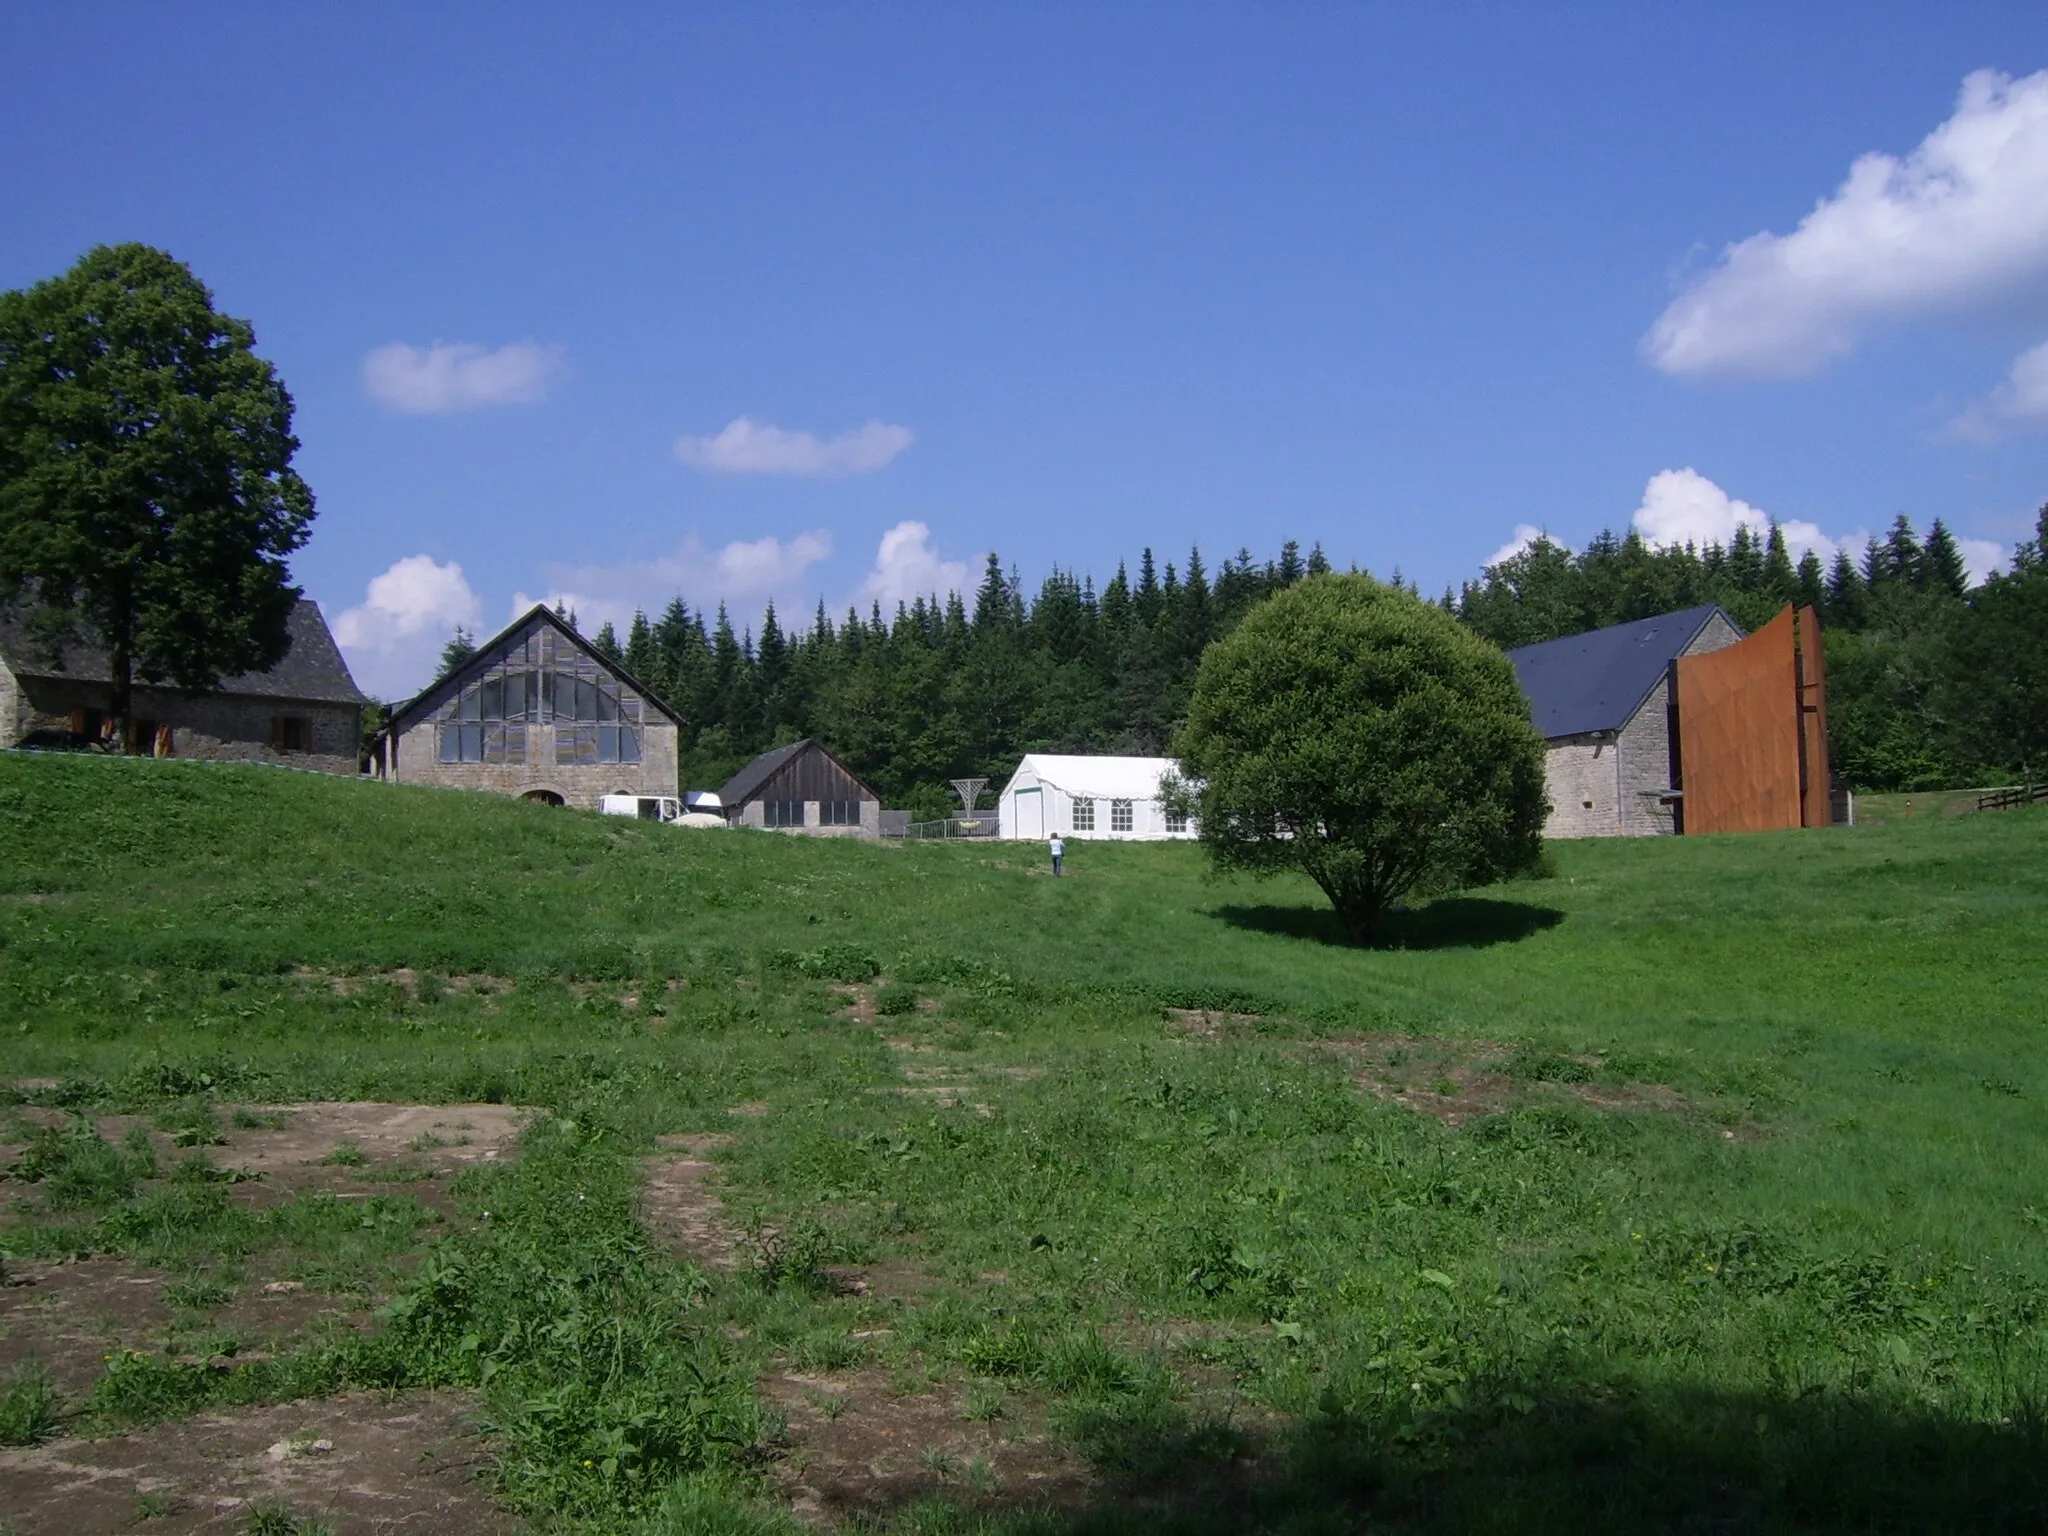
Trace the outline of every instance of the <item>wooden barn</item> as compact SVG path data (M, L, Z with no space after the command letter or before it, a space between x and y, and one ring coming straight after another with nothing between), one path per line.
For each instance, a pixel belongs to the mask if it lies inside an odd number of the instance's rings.
M734 825L817 835L879 837L882 831L880 798L815 739L806 738L759 755L730 779L719 793L725 814Z

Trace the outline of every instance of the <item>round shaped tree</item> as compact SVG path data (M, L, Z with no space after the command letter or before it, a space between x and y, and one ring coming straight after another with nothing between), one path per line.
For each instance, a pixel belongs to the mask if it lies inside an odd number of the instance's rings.
M1354 942L1369 942L1382 915L1403 895L1486 883L1532 870L1539 861L1545 802L1542 739L1531 723L1529 706L1503 653L1411 593L1357 574L1303 580L1262 605L1202 656L1186 725L1175 740L1185 806L1199 816L1200 834L1218 867L1264 873L1300 868L1325 892Z

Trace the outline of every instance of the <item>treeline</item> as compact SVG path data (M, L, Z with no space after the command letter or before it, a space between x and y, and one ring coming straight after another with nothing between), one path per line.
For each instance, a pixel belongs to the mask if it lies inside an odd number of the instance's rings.
M1973 590L1958 543L1937 518L1922 538L1903 514L1856 557L1844 548L1826 566L1810 551L1795 565L1777 526L1760 537L1741 527L1728 547L1652 549L1636 536L1604 532L1576 556L1546 538L1538 540L1444 600L1472 628L1506 648L1714 601L1747 628L1754 629L1790 602L1814 607L1822 619L1828 683L1830 762L1843 782L1860 790L1909 790L2039 779L2048 763L2048 506L2034 540L2020 545L2009 573Z
M1162 754L1183 715L1201 652L1270 594L1331 568L1321 552L1290 543L1263 564L1243 549L1210 574L1198 549L1179 565L1145 552L1133 577L1123 565L1099 592L1090 578L1056 568L1032 594L991 554L977 591L831 617L821 603L806 627L788 628L771 606L757 635L676 600L657 616L637 615L622 638L607 624L594 639L683 717L682 778L687 787L714 787L758 751L805 735L817 736L890 802L927 817L944 813L950 779L979 775L1000 784L1024 750ZM1842 779L1860 790L1911 789L2039 777L2048 749L2034 734L2048 728L2048 507L2039 539L2020 547L2012 574L1971 590L1958 544L1938 520L1921 537L1904 516L1859 556L1793 561L1778 528L1756 537L1741 528L1728 547L1653 549L1636 536L1603 533L1577 554L1542 538L1439 601L1479 633L1508 649L1711 601L1753 629L1789 601L1814 606L1826 628L1833 758Z
M1210 576L1199 551L1161 566L1147 550L1133 576L1122 565L1099 592L1090 578L1055 569L1030 596L993 553L973 597L920 597L888 614L877 605L833 619L820 604L807 627L788 629L771 606L757 635L736 631L723 605L711 616L675 600L658 616L637 615L623 639L607 625L594 639L683 716L682 778L690 787L714 787L756 752L805 735L819 737L888 802L931 817L945 813L953 777L1007 778L1023 750L1160 754L1183 714L1201 651L1270 593L1330 568L1318 547L1305 556L1291 541L1276 560L1258 563L1242 549Z

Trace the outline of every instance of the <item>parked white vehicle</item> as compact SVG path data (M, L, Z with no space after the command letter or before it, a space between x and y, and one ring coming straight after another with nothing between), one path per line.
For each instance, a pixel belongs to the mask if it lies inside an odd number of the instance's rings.
M668 796L638 796L626 794L609 794L601 797L599 807L601 814L635 817L639 819L672 823L679 821L684 814L682 803L679 798Z

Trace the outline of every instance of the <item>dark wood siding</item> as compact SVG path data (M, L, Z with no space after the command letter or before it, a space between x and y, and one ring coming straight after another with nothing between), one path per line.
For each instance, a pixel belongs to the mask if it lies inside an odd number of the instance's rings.
M824 751L814 745L805 749L771 776L749 799L763 801L823 802L872 801L879 798L840 766Z

